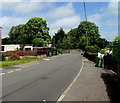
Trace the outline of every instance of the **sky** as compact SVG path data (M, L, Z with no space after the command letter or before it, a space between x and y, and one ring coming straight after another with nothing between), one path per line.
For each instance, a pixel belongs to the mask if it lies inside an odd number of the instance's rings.
M82 1L80 2L76 0L70 0L68 3L68 0L65 1L67 2L61 2L54 0L50 0L46 1L44 0L44 2L37 0L16 0L9 0L9 3L7 0L3 0L1 1L0 2L0 12L1 10L0 17L0 26L2 26L2 38L7 37L11 27L14 26L21 24L25 24L29 19L33 17L37 17L42 18L47 21L48 26L50 29L49 33L52 37L61 27L65 30L66 33L70 31L70 29L76 28L81 23L79 22L85 21L84 6ZM91 3L89 0L87 1L86 2L86 8L88 21L94 22L99 28L99 30L101 37L107 39L108 41L112 41L115 37L116 36L118 36L118 2L112 2L109 0L105 2L101 2L97 0L93 0Z

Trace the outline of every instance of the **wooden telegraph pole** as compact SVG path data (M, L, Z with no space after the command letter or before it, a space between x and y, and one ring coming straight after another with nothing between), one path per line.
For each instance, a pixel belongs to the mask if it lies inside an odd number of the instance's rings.
M2 33L2 27L0 27L0 53L1 51L1 47L2 41L1 37Z

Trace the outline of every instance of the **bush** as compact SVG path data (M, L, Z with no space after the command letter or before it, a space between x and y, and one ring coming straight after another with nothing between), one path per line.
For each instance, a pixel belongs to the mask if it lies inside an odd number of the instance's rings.
M0 61L5 61L6 59L4 54L2 53L0 53Z
M84 58L85 57L94 62L96 62L96 58L98 54L96 53L92 53L88 52L84 54Z
M109 48L104 48L106 49L101 49L100 53L102 54L106 54L106 51L111 49Z
M63 54L62 49L57 49L58 53Z
M120 61L120 37L116 37L113 41L112 43L113 45L113 57L116 59Z
M98 52L100 49L97 45L93 45L95 46L86 46L85 48L85 52L89 52L94 53Z
M14 53L15 54L11 54L8 58L8 59L15 60L17 59L18 61L20 58L20 56L19 55Z

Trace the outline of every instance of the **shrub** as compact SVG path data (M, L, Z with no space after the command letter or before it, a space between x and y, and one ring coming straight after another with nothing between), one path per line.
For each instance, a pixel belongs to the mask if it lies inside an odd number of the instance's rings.
M113 41L112 43L113 45L113 57L116 59L120 61L120 37L116 37Z
M98 52L100 49L97 45L93 45L95 46L86 46L85 48L85 52L89 52L94 53Z
M5 61L6 59L4 54L2 53L0 53L0 61Z
M106 51L111 49L109 48L104 48L106 49L101 49L100 53L102 54L106 54Z
M63 54L62 49L57 49L58 53L59 53Z
M17 59L18 61L20 58L20 56L19 55L14 53L15 54L11 54L8 58L8 59L15 60Z
M95 53L88 52L84 54L84 58L85 57L94 62L96 62L96 58L98 54L96 53Z

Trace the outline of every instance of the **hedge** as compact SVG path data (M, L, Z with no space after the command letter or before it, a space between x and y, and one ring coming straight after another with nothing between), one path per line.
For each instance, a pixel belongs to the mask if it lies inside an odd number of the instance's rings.
M0 53L0 61L5 61L6 59L5 60L5 55L2 53Z
M85 48L85 52L89 52L94 53L98 52L100 49L97 45L93 45L95 46L86 46Z
M120 61L120 37L118 36L113 40L112 45L113 43L113 58L118 59L116 60Z

